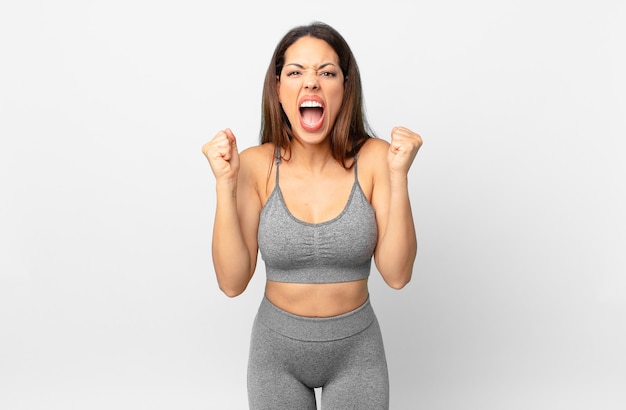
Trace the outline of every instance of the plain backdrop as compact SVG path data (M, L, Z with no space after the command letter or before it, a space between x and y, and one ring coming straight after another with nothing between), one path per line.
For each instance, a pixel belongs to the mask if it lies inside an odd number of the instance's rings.
M391 127L402 124L421 134L425 142L410 172L410 191L420 246L411 284L399 292L386 287L375 270L371 273L371 297L383 330L391 377L391 409L400 410L626 409L626 241L624 159L626 131L626 4L621 1L321 1L311 2L247 1L1 1L0 8L0 408L4 410L73 409L247 409L245 377L250 328L263 292L263 260L245 294L230 300L218 290L209 254L215 199L213 175L199 148L223 127L233 128L242 149L258 143L262 79L277 41L293 26L321 20L338 28L352 47L362 73L367 114L377 136L388 140Z

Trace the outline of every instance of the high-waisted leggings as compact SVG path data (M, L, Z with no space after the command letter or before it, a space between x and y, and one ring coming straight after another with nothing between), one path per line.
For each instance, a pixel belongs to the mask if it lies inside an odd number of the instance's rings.
M357 409L362 410L387 410L389 406L389 383L387 366L381 333L376 317L369 301L353 311L337 316L326 318L313 318L294 315L280 309L264 298L257 314L253 327L248 367L248 394L250 410L316 410L315 388L321 387L321 410Z

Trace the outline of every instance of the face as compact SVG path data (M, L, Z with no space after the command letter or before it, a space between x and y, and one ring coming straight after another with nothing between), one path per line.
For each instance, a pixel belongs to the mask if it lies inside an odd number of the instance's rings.
M333 126L339 112L342 103L344 90L344 78L339 63L339 58L331 46L323 40L307 36L299 39L285 51L285 63L279 77L277 88L280 103L291 124L294 137L304 143L317 144L325 140Z

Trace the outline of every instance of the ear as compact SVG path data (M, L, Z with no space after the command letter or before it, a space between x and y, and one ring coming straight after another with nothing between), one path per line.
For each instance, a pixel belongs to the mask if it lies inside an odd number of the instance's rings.
M280 93L280 76L277 75L276 78L276 93L278 97ZM279 97L279 101L280 103L280 99Z

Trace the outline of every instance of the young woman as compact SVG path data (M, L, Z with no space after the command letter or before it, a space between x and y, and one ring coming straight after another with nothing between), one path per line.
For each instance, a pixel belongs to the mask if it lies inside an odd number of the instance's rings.
M369 299L367 283L373 255L378 270L387 284L398 290L410 281L417 247L407 181L408 171L422 143L420 136L402 126L391 129L390 143L372 136L363 113L361 80L356 61L346 41L335 29L321 22L292 29L278 43L266 74L263 93L263 119L260 145L239 152L234 133L229 129L222 130L202 148L216 178L217 203L213 236L213 261L220 289L232 298L245 290L255 270L259 250L265 263L267 279L265 293L253 326L248 369L248 393L250 409L316 409L314 388L322 387L322 408L388 409L389 403L389 381L381 333Z

